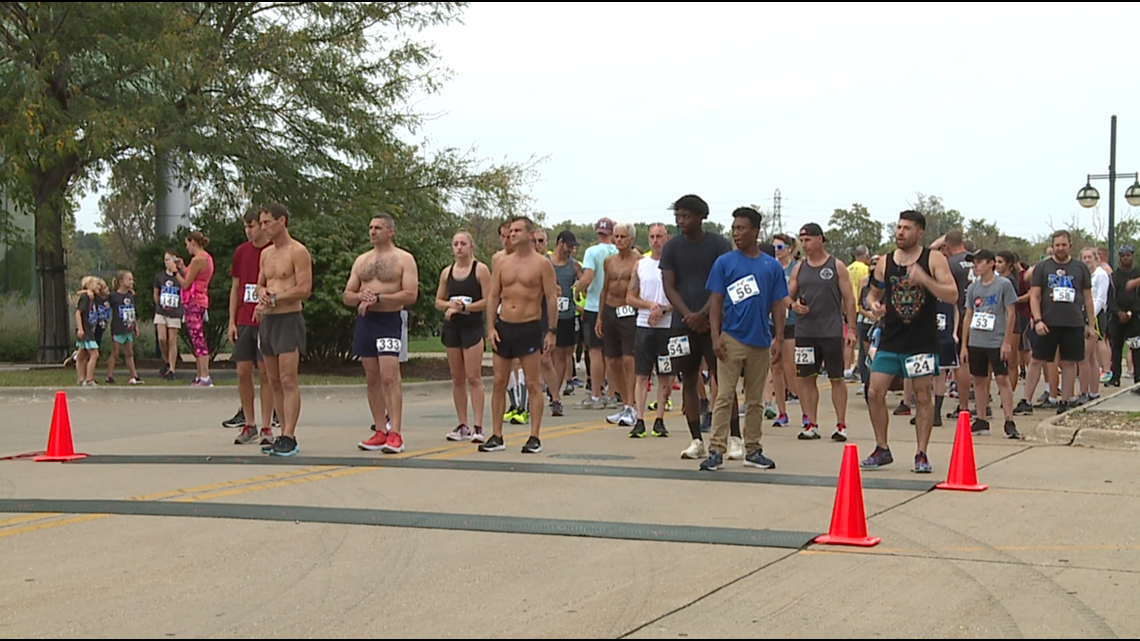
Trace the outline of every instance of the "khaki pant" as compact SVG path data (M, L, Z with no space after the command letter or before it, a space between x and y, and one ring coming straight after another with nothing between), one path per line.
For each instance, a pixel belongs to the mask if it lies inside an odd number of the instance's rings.
M759 450L764 418L764 388L770 365L770 348L751 347L723 332L721 336L726 347L727 359L717 361L718 383L718 393L714 403L712 422L713 434L710 444L710 450L726 454L736 388L743 370L745 386L745 418L742 430L746 454Z

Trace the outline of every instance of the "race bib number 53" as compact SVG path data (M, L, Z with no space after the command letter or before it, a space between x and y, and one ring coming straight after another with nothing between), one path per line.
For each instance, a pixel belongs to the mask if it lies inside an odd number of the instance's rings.
M990 313L977 313L973 315L973 319L971 323L971 329L986 331L993 331L995 327L996 318L994 314Z

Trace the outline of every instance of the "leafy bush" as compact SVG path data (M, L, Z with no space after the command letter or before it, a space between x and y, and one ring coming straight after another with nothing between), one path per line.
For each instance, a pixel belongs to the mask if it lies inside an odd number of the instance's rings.
M0 334L0 361L17 362L33 362L37 359L38 336L38 314L36 302L33 298L17 293L0 294L0 327L5 328Z

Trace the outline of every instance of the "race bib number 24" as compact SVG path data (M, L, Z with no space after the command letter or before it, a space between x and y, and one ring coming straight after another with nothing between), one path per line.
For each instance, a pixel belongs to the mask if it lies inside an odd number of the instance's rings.
M935 372L935 358L933 354L916 354L905 359L904 365L907 376L913 378L931 375Z

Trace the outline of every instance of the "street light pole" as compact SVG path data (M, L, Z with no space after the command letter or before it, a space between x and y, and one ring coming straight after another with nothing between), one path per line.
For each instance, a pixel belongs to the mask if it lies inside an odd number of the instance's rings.
M1079 190L1077 196L1078 203L1083 207L1090 208L1095 206L1099 198L1099 193L1091 184L1091 180L1109 180L1108 242L1109 261L1115 254L1115 183L1118 178L1130 178L1134 180L1134 184L1125 191L1125 199L1132 207L1140 207L1140 173L1116 174L1116 149L1117 115L1112 115L1111 120L1109 173L1105 175L1091 174L1087 176L1086 186Z
M1110 150L1110 158L1108 179L1109 183L1108 240L1108 261L1111 263L1115 254L1115 212L1116 148L1117 116L1113 115L1111 119Z

